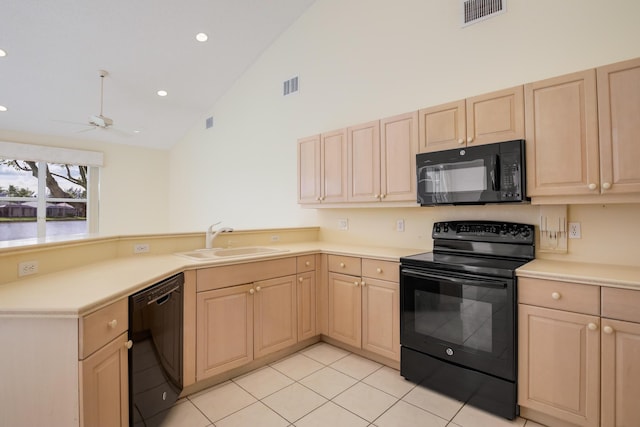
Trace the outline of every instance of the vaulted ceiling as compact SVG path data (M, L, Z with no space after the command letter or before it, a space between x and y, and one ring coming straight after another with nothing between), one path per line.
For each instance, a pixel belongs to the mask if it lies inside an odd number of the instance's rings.
M200 120L204 126L205 114L242 74L315 0L2 0L0 4L0 48L7 56L0 56L0 105L7 109L0 113L0 129L167 149L179 141L186 132ZM99 70L105 70L102 115L112 119L114 124L106 130L88 125L89 117L101 114L101 80ZM206 43L195 40L197 33L209 35ZM168 93L163 97L156 94L160 89Z

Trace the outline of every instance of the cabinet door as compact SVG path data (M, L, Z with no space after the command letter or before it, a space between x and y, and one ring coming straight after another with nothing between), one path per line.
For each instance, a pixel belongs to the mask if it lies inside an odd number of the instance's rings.
M321 187L321 194L320 198L322 202L343 202L347 200L347 187L348 183L347 170L347 134L346 129L326 133L321 135L321 168L322 172Z
M416 191L416 155L418 151L418 112L414 112L383 119L380 123L381 159L380 182L381 180L380 197L382 201L408 201L415 202L417 198Z
M376 353L396 361L400 361L399 290L399 283L367 278L363 278L362 297L362 348Z
M255 295L254 304L254 357L257 358L293 345L297 342L296 275L254 282Z
M309 137L298 140L298 202L302 204L309 203L319 203L321 194L321 162L320 135Z
M297 298L297 324L298 342L312 337L317 336L316 317L316 289L315 272L308 272L297 275L297 288L296 292Z
M602 366L601 370L602 382L601 402L602 412L602 427L612 427L635 426L640 425L640 367L640 324L613 320L602 318Z
M638 136L640 133L640 58L629 61L614 64L597 69L598 105L599 118L601 186L602 192L615 194L636 192L640 192L640 141Z
M599 423L600 361L600 344L599 317L555 310L519 304L519 368L518 399L521 406L539 411L576 425L597 427Z
M516 87L477 96L466 99L466 108L467 146L472 146L524 138L524 105L523 86Z
M243 285L197 293L197 316L196 333L197 337L196 364L196 379L200 380L245 364L253 360L253 285Z
M91 427L96 426L106 427L115 426L129 426L128 377L128 350L126 346L128 339L125 332L84 360L80 362L81 382L82 387L81 396L81 426Z
M529 196L558 195L581 195L598 192L599 174L598 132L595 70L588 70L583 72L575 73L525 85L525 113L527 174L527 191Z
M459 101L419 110L419 152L430 152L457 148L465 145L466 139L466 124L465 101L461 100Z
M332 338L358 348L361 348L361 314L362 302L360 286L360 277L345 275L334 273L329 273L328 280L328 295L329 301L328 305L329 313L328 326L329 328L328 335Z
M347 131L348 141L348 200L354 202L376 202L380 200L380 125L379 121L374 121L357 126L349 127Z

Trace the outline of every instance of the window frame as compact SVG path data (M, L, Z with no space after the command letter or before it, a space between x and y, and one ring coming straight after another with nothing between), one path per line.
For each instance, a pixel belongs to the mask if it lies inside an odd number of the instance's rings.
M86 234L96 234L99 230L99 181L100 169L103 165L103 153L99 152L20 143L0 141L0 158L4 159L38 161L38 194L36 198L0 197L0 201L36 201L38 206L36 212L37 231L35 238L40 239L46 239L46 202L68 202L70 199L46 197L46 163L69 164L87 166L87 181L86 198L75 200L86 203L86 219L87 223Z

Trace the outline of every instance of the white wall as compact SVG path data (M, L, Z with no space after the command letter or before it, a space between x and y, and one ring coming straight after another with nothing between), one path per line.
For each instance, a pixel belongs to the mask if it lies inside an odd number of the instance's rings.
M214 219L239 228L299 225L321 225L326 238L410 247L430 248L429 231L434 220L482 217L537 223L538 210L536 206L463 208L308 210L296 206L296 139L309 135L549 77L640 56L640 28L635 20L640 14L640 2L617 0L507 0L507 13L461 30L459 0L319 0L265 53L212 109L214 129L204 130L204 119L171 151L170 224L173 231L204 230ZM584 206L569 209L570 219L584 221L581 242L571 241L567 259L638 263L627 250L640 236L631 219L638 210L638 205L612 207ZM282 81L299 74L300 93L286 98L281 96ZM398 217L408 218L405 234L388 231ZM337 234L335 230L336 218L350 218L350 231ZM616 237L603 234L605 227Z
M14 132L0 130L0 140L14 142L98 151L104 152L104 166L100 172L99 228L102 235L118 235L167 232L168 226L168 214L169 152L164 150L155 150L137 147L83 140Z

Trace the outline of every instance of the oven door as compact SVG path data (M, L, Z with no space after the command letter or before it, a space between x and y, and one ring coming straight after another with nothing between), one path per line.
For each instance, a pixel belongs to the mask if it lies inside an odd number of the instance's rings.
M514 279L496 278L403 266L401 270L401 345L437 358L515 382L516 370L515 333L516 329Z
M496 147L473 147L473 149L450 150L443 152L417 154L417 169L418 183L417 188L418 200L421 205L454 204L466 204L494 202L500 201L499 161Z

